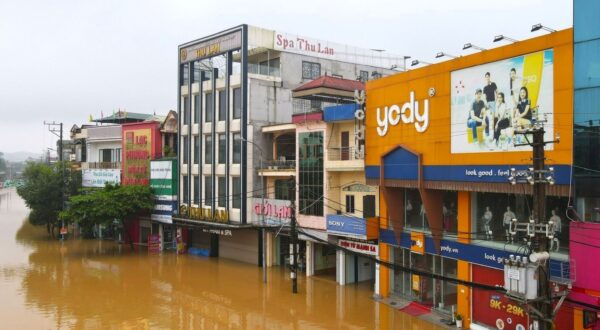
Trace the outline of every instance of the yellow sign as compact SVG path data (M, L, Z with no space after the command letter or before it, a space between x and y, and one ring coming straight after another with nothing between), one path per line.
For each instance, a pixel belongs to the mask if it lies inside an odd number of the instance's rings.
M411 232L411 252L414 252L420 254L424 254L425 250L425 238L424 233L420 232Z
M224 210L216 210L213 213L210 208L206 208L190 206L189 207L185 204L181 204L179 210L179 214L183 216L187 216L191 219L219 222L225 223L229 221L228 211Z
M414 275L413 273L412 278L412 289L415 291L420 291L420 276L418 275Z

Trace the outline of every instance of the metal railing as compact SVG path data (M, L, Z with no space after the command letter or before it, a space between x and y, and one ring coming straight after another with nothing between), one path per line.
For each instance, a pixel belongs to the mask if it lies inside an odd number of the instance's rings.
M274 170L272 171L281 170L288 170L295 169L296 167L296 161L294 160L269 160L267 161L263 161L261 170Z
M293 98L293 114L301 114L322 111L326 107L330 106L337 105L337 103L327 102L316 100Z
M333 161L356 160L360 160L364 159L364 153L359 148L353 147L336 147L332 148L327 149L328 156L328 160Z
M121 162L84 162L86 163L81 163L81 168L84 169L120 169L121 167Z

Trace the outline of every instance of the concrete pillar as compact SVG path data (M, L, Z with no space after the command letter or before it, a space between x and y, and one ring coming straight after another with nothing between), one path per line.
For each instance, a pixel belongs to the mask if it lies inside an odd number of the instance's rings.
M346 274L345 269L346 265L345 260L346 259L345 252L342 250L337 250L336 253L336 280L339 285L345 285L346 283Z
M306 258L306 276L309 277L313 275L314 275L314 243L310 241L306 241L306 254L305 252Z

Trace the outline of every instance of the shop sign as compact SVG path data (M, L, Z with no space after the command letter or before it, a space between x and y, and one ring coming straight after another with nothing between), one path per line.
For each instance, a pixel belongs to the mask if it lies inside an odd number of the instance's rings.
M124 171L123 176L123 185L149 185L149 169L151 154L152 135L150 129L145 128L143 129L129 129L123 131L124 137L124 145L123 156L124 162L123 167Z
M377 114L376 117L378 126L377 131L379 136L385 136L391 126L396 126L401 120L403 124L413 124L418 133L422 133L427 130L429 123L429 100L425 99L423 102L423 109L421 113L419 110L419 101L415 101L415 96L414 91L411 91L409 95L409 100L400 106L396 104L384 107L383 113L379 107L376 110Z
M175 160L169 159L171 160L154 160L150 162L150 186L153 192L155 199L155 205L150 218L153 220L170 224L172 223L172 215L177 211L177 198L176 193L177 181L177 169Z
M289 200L271 199L253 198L252 211L252 222L256 224L260 224L264 222L265 225L280 225L290 222L292 214L291 202Z
M391 55L387 55L373 50L354 47L346 45L317 39L278 31L274 31L273 48L276 50L308 56L327 59L360 64L378 67L385 67L389 68L393 66L404 67L405 61L403 56Z
M242 31L239 30L232 33L214 38L209 40L180 49L180 63L183 63L198 60L240 48L242 43Z
M121 181L121 169L82 169L82 187L94 187L103 188L107 183L114 184L119 184Z
M365 243L363 242L352 241L340 239L338 242L339 246L351 251L369 255L378 256L378 245L376 244Z
M232 231L227 229L203 229L203 231L204 233L215 234L223 236L232 236Z
M410 248L411 252L413 252L419 254L424 254L425 252L425 240L424 233L420 232L411 232L410 235L411 243Z
M327 215L327 224L326 228L328 233L337 235L362 239L366 239L367 235L367 220L364 218L360 218L351 216L337 215L329 214L331 215Z
M206 221L225 223L229 221L228 211L218 209L212 212L211 208L188 206L185 204L181 204L179 208L179 215L188 217L191 219Z
M160 252L162 247L161 244L161 236L158 234L152 234L148 236L148 251L152 253L156 253Z

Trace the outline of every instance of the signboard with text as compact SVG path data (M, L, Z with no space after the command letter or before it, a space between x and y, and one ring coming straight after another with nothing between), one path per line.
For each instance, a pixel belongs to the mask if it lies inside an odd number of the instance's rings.
M271 199L253 198L252 203L252 222L256 224L260 224L264 222L265 225L274 226L280 226L283 224L289 224L292 214L291 203L289 200Z
M119 184L121 181L121 169L82 169L82 187L92 187L103 188L107 183L114 184Z
M165 159L163 160L154 160L150 162L150 185L155 197L155 205L151 215L152 220L172 224L172 215L177 211L177 168L175 159Z
M147 128L136 129L123 127L124 146L123 151L123 185L147 185L149 182L149 162L151 158L152 136L151 129Z
M364 242L360 242L340 239L338 242L338 245L348 250L363 254L371 255L376 257L378 254L378 245Z

